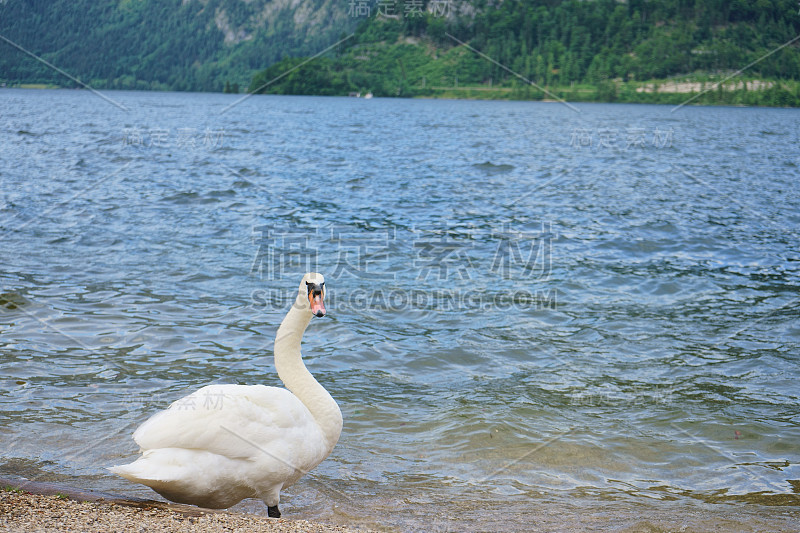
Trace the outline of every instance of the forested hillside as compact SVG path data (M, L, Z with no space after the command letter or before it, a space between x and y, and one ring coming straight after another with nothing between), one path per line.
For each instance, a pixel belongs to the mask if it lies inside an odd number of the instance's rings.
M86 83L99 88L222 91L226 81L247 85L253 73L285 57L313 53L335 41L342 31L350 31L358 20L347 16L347 3L340 0L51 0L0 0L0 35L46 60ZM75 86L69 79L0 39L0 81L8 83L48 84Z
M385 96L512 98L680 102L693 93L704 93L696 102L780 105L800 105L800 38L800 14L795 0L175 0L5 0L0 2L0 35L97 88L221 91L241 86L260 92L337 95L369 92ZM24 83L76 86L74 82L0 39L0 81L12 85ZM310 58L355 30L355 35L320 57ZM731 76L750 64L741 75Z
M630 0L626 2L611 0L588 1L506 0L500 3L479 0L453 5L453 15L444 18L429 7L421 16L409 16L401 0L395 4L395 17L374 16L364 19L345 49L338 50L338 57L313 61L267 87L263 85L300 62L290 58L255 76L250 90L285 93L336 94L371 91L379 95L434 96L461 96L491 98L565 98L573 100L684 102L688 94L708 91L698 101L713 103L800 105L800 39L787 44L800 35L800 18L797 4L791 0ZM752 63L741 75L730 77ZM718 87L716 82L732 78ZM548 90L541 91L527 81Z

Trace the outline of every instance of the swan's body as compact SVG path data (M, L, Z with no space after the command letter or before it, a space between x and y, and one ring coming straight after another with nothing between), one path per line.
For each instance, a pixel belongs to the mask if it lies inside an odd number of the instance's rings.
M278 509L280 491L294 483L328 456L338 440L342 426L341 412L333 399L305 368L300 355L300 341L312 315L323 316L324 280L320 274L307 274L303 279L297 299L281 324L275 342L275 362L278 374L288 390L260 385L209 385L173 403L167 410L157 413L138 428L132 437L141 448L142 457L130 464L108 469L130 480L148 486L169 500L212 508L227 508L246 498L259 498L267 504L270 516L280 516Z

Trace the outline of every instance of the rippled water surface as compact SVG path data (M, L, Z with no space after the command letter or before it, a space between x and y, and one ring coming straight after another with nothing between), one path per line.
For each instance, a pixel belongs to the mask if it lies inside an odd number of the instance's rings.
M672 516L743 516L755 528L776 529L797 518L800 488L800 192L800 112L793 110L579 104L577 111L556 103L436 101L258 96L236 103L234 94L106 93L120 108L86 91L28 91L0 90L0 443L0 472L147 497L155 494L104 471L136 456L132 431L153 412L208 382L280 385L271 362L274 333L305 270L317 269L327 275L329 317L313 320L303 342L306 364L341 405L346 424L332 456L282 496L284 516L399 530L520 530L534 526L615 528L644 518L670 525ZM266 513L262 503L248 500L237 508Z

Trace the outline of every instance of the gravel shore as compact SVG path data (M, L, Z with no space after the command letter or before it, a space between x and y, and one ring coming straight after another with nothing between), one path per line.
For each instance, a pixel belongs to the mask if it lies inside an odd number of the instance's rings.
M154 531L173 532L201 532L205 533L228 532L249 532L260 531L280 533L316 533L364 531L338 526L333 526L298 520L272 519L260 516L201 510L178 510L167 507L157 507L146 504L124 504L101 501L76 501L62 495L33 494L17 490L0 489L0 531L27 533L40 532L150 532Z

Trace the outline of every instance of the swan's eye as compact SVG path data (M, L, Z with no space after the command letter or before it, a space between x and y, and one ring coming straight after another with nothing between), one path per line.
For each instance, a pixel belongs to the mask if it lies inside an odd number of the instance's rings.
M312 282L306 282L307 284L307 289L310 296L313 292L314 295L320 295L323 289L324 283L324 282L318 285L316 283Z

